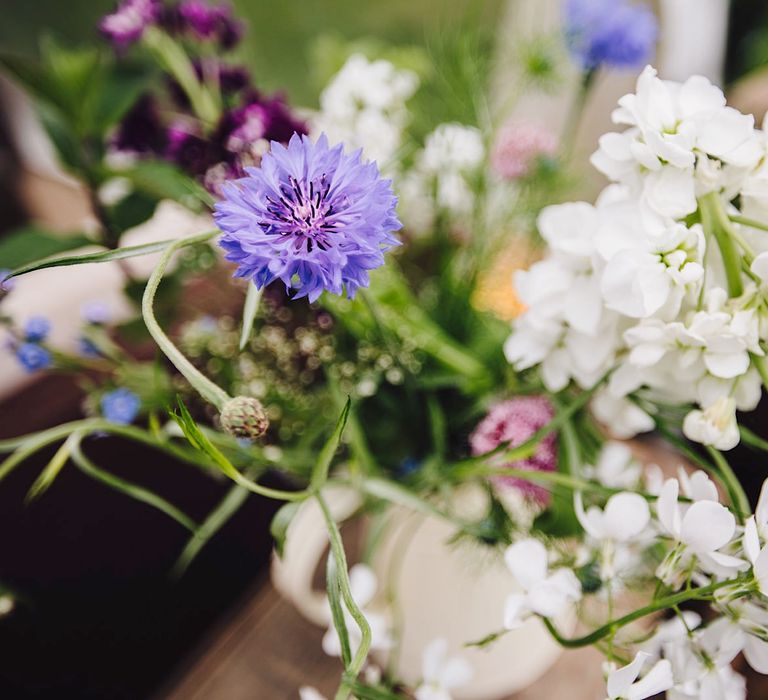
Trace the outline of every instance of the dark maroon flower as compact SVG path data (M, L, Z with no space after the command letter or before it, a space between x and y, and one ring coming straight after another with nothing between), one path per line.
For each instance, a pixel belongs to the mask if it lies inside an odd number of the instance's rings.
M123 119L118 129L113 142L114 147L119 150L141 154L159 154L163 153L167 145L166 131L162 123L155 98L149 94L144 94L129 111Z
M169 33L187 35L202 41L210 41L214 42L224 49L231 49L237 44L242 36L244 27L242 23L233 17L232 8L227 4L213 5L201 0L184 0L174 7L167 8L163 15L163 25Z

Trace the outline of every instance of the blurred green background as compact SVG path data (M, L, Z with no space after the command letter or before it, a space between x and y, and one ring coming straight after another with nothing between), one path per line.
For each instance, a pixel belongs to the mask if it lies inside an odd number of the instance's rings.
M424 46L435 36L472 25L479 29L493 29L503 0L387 0L363 2L359 0L235 0L236 13L248 23L245 39L235 55L252 69L257 86L267 91L284 90L296 104L312 105L327 76L329 56L352 40L370 39L403 47ZM71 43L94 41L98 19L114 7L114 0L2 0L3 20L0 24L0 46L5 51L34 55L39 34L47 32Z

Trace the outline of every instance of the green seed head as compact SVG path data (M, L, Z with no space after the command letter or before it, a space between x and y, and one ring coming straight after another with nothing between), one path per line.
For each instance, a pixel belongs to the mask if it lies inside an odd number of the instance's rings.
M263 406L260 401L252 397L238 396L228 401L221 410L220 417L222 427L228 433L237 438L256 439L262 437L268 429L269 421Z

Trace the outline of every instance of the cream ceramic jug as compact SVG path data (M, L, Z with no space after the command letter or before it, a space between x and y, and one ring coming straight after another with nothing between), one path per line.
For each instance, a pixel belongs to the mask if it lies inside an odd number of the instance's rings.
M486 648L464 648L465 644L502 629L504 603L508 594L518 590L501 557L479 545L466 542L448 543L455 533L455 525L394 506L390 512L391 526L385 530L370 563L377 576L380 594L389 587L399 610L398 619L402 620L402 636L396 666L398 676L411 686L417 684L422 674L422 651L434 638L443 637L448 641L449 653L462 655L473 665L473 681L466 687L452 691L455 700L499 700L532 684L550 668L562 652L538 619L532 618L518 629L508 632ZM312 584L317 566L327 550L328 539L320 509L314 501L306 501L289 527L283 558L273 557L272 576L275 587L309 620L324 627L328 625L328 609L324 592L313 589ZM361 505L358 493L345 488L332 488L324 492L335 519L340 521L350 516ZM381 667L388 663L387 652L374 651L371 656ZM569 631L575 623L572 615L557 621L563 631ZM369 608L380 612L383 608L381 596Z

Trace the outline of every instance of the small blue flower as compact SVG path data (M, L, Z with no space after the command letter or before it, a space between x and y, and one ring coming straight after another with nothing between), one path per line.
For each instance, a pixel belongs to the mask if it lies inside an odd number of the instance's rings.
M50 332L51 324L47 318L40 316L36 316L28 319L24 327L24 337L29 342L38 343L44 341Z
M251 279L260 289L279 278L287 288L297 289L296 296L316 300L324 290L353 297L357 289L369 285L368 271L384 265L384 252L400 244L393 232L402 228L395 211L397 201L389 180L382 179L376 164L361 161L361 151L346 155L341 144L331 147L323 134L315 144L307 137L294 134L287 147L273 141L259 168L246 168L247 177L223 185L223 200L216 204L215 220L224 234L219 242L226 252L226 258L238 264L236 276Z
M27 372L31 373L45 369L51 365L52 358L49 351L36 343L26 342L17 346L15 350L18 361Z
M78 340L78 348L81 355L88 358L96 358L101 357L101 353L97 346L88 338L82 335Z
M13 287L15 283L15 279L7 279L7 276L10 274L11 270L6 268L2 268L4 269L0 269L0 292L10 292Z
M101 411L106 420L113 423L126 425L132 423L138 414L141 404L139 397L127 388L121 387L107 393L102 396L100 403Z
M86 322L95 325L103 325L109 322L111 318L111 313L108 305L102 301L94 300L83 304L81 308L81 316Z
M570 52L584 70L593 70L601 66L623 69L636 69L642 67L651 57L658 34L658 22L652 10L646 4L634 4L625 0L567 0L565 8L565 32Z

